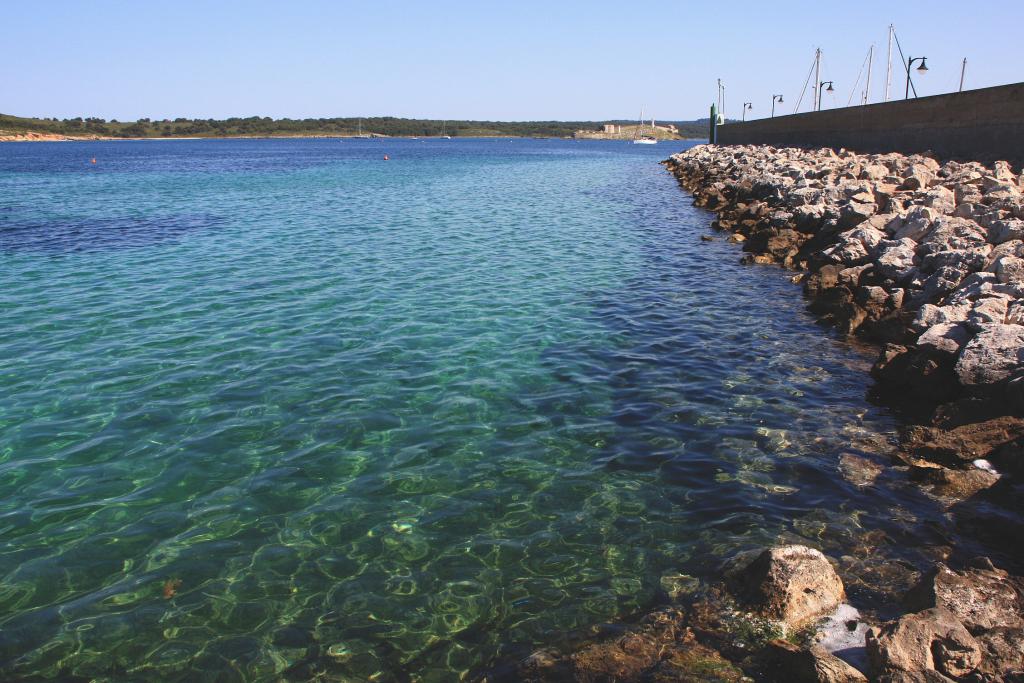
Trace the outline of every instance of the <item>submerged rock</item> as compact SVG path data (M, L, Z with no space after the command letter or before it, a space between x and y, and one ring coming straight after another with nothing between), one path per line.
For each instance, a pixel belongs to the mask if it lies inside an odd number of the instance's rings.
M698 642L692 630L687 627L685 612L675 608L665 608L648 614L640 623L619 636L590 644L575 652L565 655L551 649L539 650L523 660L509 680L527 683L635 683L678 682L737 683L745 678L742 671L714 650Z

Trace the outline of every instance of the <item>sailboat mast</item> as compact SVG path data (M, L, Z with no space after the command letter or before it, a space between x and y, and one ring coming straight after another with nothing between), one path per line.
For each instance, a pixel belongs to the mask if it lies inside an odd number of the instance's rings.
M863 103L865 106L868 102L869 94L870 93L871 75L873 59L873 51L874 45L872 44L869 49L867 73L866 83L864 92Z
M888 44L888 51L887 66L886 81L883 101L887 102L889 100L892 78L892 44L894 27L891 23L889 27Z

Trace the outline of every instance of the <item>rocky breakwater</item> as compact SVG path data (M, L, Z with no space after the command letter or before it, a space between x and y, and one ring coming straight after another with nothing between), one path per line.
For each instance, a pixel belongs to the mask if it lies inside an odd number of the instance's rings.
M665 163L700 206L718 212L712 227L733 233L730 239L742 243L746 262L775 263L799 272L793 280L802 283L812 311L824 322L881 346L873 371L879 396L904 411L909 420L926 426L906 431L903 453L915 476L945 493L965 497L996 483L1000 473L1013 476L1000 484L1004 498L1020 509L1024 499L1014 487L1024 473L1024 251L1024 178L1003 161L988 167L976 162L939 162L927 156L751 146L702 145L671 157Z

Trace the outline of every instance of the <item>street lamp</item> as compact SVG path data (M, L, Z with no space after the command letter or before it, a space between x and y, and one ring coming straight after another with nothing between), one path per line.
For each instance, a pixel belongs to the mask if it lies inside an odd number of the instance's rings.
M821 92L822 88L826 85L828 86L825 92L834 93L833 81L823 81L819 83L818 104L818 109L820 112L821 106Z
M774 112L776 101L780 104L783 103L783 95L779 94L780 95L773 95L772 106L772 110L771 117L774 118Z
M752 110L752 103L746 101L743 105L743 112L742 121L746 122L745 121L745 115L747 111L748 110Z
M928 71L926 64L927 57L921 57L915 58L911 57L907 62L906 71L906 77L907 81L906 86L905 99L909 98L910 85L911 87L910 72L913 62L920 61L920 65L917 69L918 72L923 75ZM916 95L916 89L915 91L915 97Z

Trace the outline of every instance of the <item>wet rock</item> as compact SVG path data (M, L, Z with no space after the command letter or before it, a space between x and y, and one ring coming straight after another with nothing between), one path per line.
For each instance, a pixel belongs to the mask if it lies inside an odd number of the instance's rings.
M770 642L768 657L774 680L796 683L867 683L866 677L859 671L841 659L830 653L820 646L811 646L807 648L801 648L781 639Z
M866 640L870 668L873 678L883 682L943 680L928 676L931 671L956 679L976 670L982 659L981 646L954 614L942 608L934 608L913 614L905 615L897 620L869 630Z
M766 549L749 562L744 561L731 568L726 577L730 589L739 600L762 616L784 623L788 627L800 627L809 621L832 612L842 601L845 595L842 583L829 561L821 552L805 546L789 545Z
M999 480L1000 476L996 473L976 467L965 469L952 469L938 464L925 461L918 461L911 464L910 469L910 479L929 485L935 495L959 499L964 499L992 486Z
M856 486L861 487L871 486L884 469L882 465L867 458L850 453L845 453L840 456L839 467L842 477Z
M917 426L905 429L900 440L904 450L918 457L935 462L958 465L965 465L977 459L988 459L994 450L1024 436L1024 418L1012 416L1004 416L984 421L966 424L948 430L935 427Z
M521 662L511 680L532 683L568 682L577 683L649 683L673 681L737 683L743 679L743 673L714 650L698 642L690 629L685 626L685 615L680 609L666 608L647 615L637 626L627 629L622 635L591 644L571 654L563 655L551 649L538 650Z

